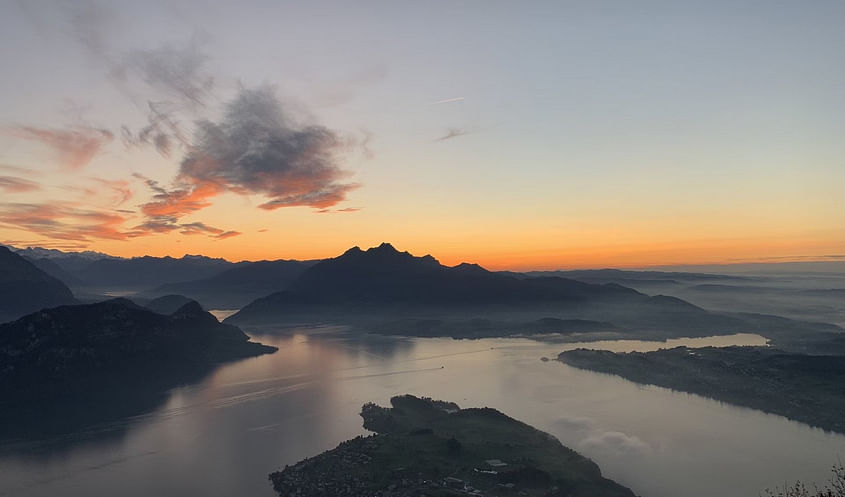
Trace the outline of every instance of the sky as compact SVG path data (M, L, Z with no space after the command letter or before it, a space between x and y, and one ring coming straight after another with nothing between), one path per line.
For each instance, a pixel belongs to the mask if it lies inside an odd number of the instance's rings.
M492 269L542 269L845 259L845 3L840 1L788 2L473 1L381 2L184 1L0 0L0 244L97 251L123 256L202 254L236 260L323 258L386 241L418 255L429 253L448 265L470 260Z

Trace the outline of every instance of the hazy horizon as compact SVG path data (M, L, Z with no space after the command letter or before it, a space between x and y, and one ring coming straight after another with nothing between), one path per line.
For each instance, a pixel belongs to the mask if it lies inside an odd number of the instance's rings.
M258 1L240 5L205 2L44 2L3 2L0 26L8 41L0 53L4 113L0 121L0 243L98 251L121 256L202 254L234 260L327 258L355 245L368 248L386 240L414 253L431 253L448 265L470 260L492 269L538 269L654 266L818 259L845 254L844 101L841 97L844 5L833 0L806 4L741 2L679 3L484 2L404 4L371 1L366 9L340 2L303 5Z
M788 272L845 272L845 256L830 255L812 259L802 258L780 258L768 261L731 261L720 264L686 264L642 266L562 266L540 267L490 267L479 264L486 269L496 271L509 271L522 272L543 271L612 270L647 271L668 271L718 273L766 272L767 269L777 269ZM179 253L162 256L154 256L147 254L123 256L87 249L88 250L60 250L67 254L91 252L110 257L136 258L145 257L170 257L176 259L187 257L216 257L200 253ZM361 247L356 245L324 258L316 257L308 257L301 259L280 258L276 259L232 259L220 258L234 263L276 260L320 260L337 257L347 250L356 247L366 250L373 247ZM397 247L389 242L381 242L389 244L401 252L408 252L415 256L432 256L442 264L449 266L455 266L463 263L478 264L471 259L450 263L445 262L434 254L425 252L417 253L406 250L402 247ZM36 249L57 250L36 245L30 246L9 246L17 250Z

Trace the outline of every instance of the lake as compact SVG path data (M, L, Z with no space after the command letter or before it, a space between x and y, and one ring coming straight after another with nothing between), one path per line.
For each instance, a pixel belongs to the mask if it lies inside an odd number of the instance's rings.
M546 343L522 338L466 340L354 336L320 328L296 330L284 335L255 336L256 340L280 347L277 353L227 364L195 383L171 390L153 410L42 439L7 440L0 445L0 496L180 495L273 497L267 473L335 446L342 440L364 433L358 413L363 402L386 404L391 396L406 393L454 401L463 407L491 406L558 437L563 443L598 462L604 474L644 496L663 497L757 496L763 489L794 479L826 481L830 466L845 456L845 436L827 433L784 418L662 388L641 386L616 377L579 370L555 361L540 361L541 357L555 358L560 351L580 346L625 351L687 345L765 344L764 338L754 335L673 340L666 342L619 341L577 344ZM44 414L45 423L62 412Z

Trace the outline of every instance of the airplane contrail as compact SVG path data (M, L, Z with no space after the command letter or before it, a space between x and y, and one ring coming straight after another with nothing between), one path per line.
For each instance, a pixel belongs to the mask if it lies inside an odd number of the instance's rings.
M453 98L441 100L431 103L434 105L449 103L464 101L466 97L455 97L457 98Z

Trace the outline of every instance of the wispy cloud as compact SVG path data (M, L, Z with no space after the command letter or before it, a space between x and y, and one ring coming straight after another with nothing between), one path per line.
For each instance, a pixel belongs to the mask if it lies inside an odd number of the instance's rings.
M82 183L59 186L60 189L76 193L80 197L80 201L89 204L95 203L105 207L113 208L120 207L133 197L133 193L129 181L123 180L111 180L93 177L85 178ZM96 202L91 200L96 198Z
M0 204L0 223L9 227L31 232L47 238L76 241L89 241L93 239L126 239L126 234L120 228L125 221L127 217L113 211L97 210L82 208L77 205L61 202L50 203L6 203Z
M347 213L356 212L361 210L361 208L344 208L340 209L321 209L315 212L320 213L327 213L331 214L336 213Z
M7 193L22 193L40 190L41 188L39 184L29 180L8 176L0 176L0 190L1 190Z
M199 235L197 234L209 235L217 239L225 239L240 235L241 233L233 230L227 231L207 225L201 222L193 222L180 225L181 229L180 233L186 235Z
M447 140L466 135L471 132L467 130L462 128L449 128L444 135L441 136L433 141L443 141Z
M40 142L54 150L60 166L73 170L77 170L88 164L101 149L113 140L113 134L105 129L80 126L63 129L40 128L27 126L13 126L3 128L3 133L9 136Z
M121 206L127 202L134 196L128 180L110 180L99 178L91 178L91 180L105 188L106 194L109 204L115 207Z
M165 102L147 102L149 110L147 117L148 123L135 133L126 125L121 126L121 136L126 147L137 147L152 146L160 155L170 158L174 144L188 147L188 141L176 116L177 112L173 107Z
M118 74L125 84L132 76L147 85L146 94L156 95L147 101L147 124L134 133L127 124L120 127L123 140L127 146L151 146L163 156L170 157L174 145L181 145L186 151L190 143L179 120L180 115L195 115L202 110L213 96L212 92L216 79L206 67L208 58L195 39L185 44L170 44L147 50L137 50L125 55L119 64L112 67L113 74Z
M169 190L162 187L156 182L149 179L145 179L148 186L153 190L154 194L151 201L139 206L146 219L143 223L133 228L137 235L145 233L167 233L181 228L179 221L182 217L194 213L211 205L211 199L224 191L223 187L212 182L199 182L186 178L181 181L177 187Z
M100 180L77 182L61 187L75 192L77 197L96 198L101 206L90 210L99 213L107 201L109 211L127 225L112 224L113 232L103 231L108 236L129 238L164 233L208 236L223 240L241 234L237 231L218 228L194 220L193 215L209 206L224 192L265 197L258 207L267 210L300 205L326 211L346 200L349 192L361 186L348 180L350 173L341 166L352 148L360 148L365 158L373 156L368 146L372 136L364 131L363 140L342 135L322 125L301 122L269 87L239 90L224 106L222 117L211 117L222 100L215 94L219 86L201 39L195 36L184 42L173 42L151 48L131 49L122 36L122 15L104 1L82 0L71 5L52 4L28 9L35 23L57 19L60 25L44 25L43 36L69 33L118 92L141 111L139 123L113 125L126 148L149 147L165 157L180 157L177 172L171 181L161 182L136 174L149 190L149 200L139 205L137 214L122 207L134 197L130 181ZM50 145L66 169L80 169L115 138L110 130L80 125L65 129L16 126L5 131L20 138ZM36 233L62 239L98 236L93 228L88 235L72 231L70 224L86 221L77 205L49 203L38 206L16 207L1 203L7 222ZM10 182L1 189L27 188ZM377 71L367 77L384 77ZM353 212L351 208L332 212Z
M22 167L5 164L0 164L0 171L4 171L18 175L31 176L39 176L40 174L39 172L31 169Z
M196 40L192 40L185 44L167 44L153 49L132 51L124 56L120 71L125 72L136 72L139 78L152 88L158 90L171 99L192 106L204 106L215 83L214 77L207 70L207 61L209 57L205 54Z

